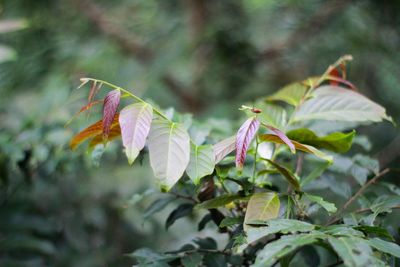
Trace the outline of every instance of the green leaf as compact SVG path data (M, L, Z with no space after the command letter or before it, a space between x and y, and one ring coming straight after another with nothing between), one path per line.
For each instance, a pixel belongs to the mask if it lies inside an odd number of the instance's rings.
M228 227L233 225L240 224L243 222L243 217L225 217L221 222L219 226L221 228Z
M139 266L154 267L166 267L170 266L166 263L168 262L177 258L178 258L178 256L172 255L166 255L155 252L152 250L148 248L141 248L128 255L129 256L136 259L138 261L139 265Z
M316 232L311 233L303 234L290 235L282 237L276 241L267 244L263 249L258 252L257 257L255 263L251 266L256 267L262 267L271 266L278 260L288 254L303 246L311 244L316 242L320 239L327 237L324 234Z
M307 91L307 86L306 86L301 82L296 82L288 85L284 87L271 96L267 97L266 101L282 101L294 106L297 106L305 95Z
M299 150L308 153L312 154L331 163L333 160L332 156L326 154L312 146L299 143L299 142L292 140L291 141L294 145L296 150ZM284 144L286 143L277 136L272 134L263 134L259 136L259 140L262 142L271 142L280 144Z
M272 234L280 233L284 234L300 232L309 232L315 229L315 226L309 223L291 219L274 219L261 223L257 224L257 227L248 227L246 230L247 240L247 244L250 244L262 238Z
M146 209L144 215L143 213L143 217L145 220L147 219L154 214L162 210L175 199L171 197L167 197L165 198L160 198L156 200Z
M337 210L337 209L334 203L332 203L325 201L322 197L313 195L310 195L305 193L304 196L309 199L309 201L316 203L322 207L331 214L335 213Z
M371 238L373 239L369 239L368 242L370 245L376 249L388 254L389 254L395 257L400 258L400 246L395 243L382 240L383 239L375 238Z
M334 225L322 227L318 230L321 232L334 236L351 236L364 237L364 234L360 231L356 230L349 226L344 224L342 225Z
M390 239L390 240L394 241L394 239L392 235L384 228L376 226L360 225L362 226L358 226L352 227L355 229L363 232L367 234L372 234Z
M348 133L335 132L325 136L321 137L317 136L314 132L308 129L304 128L292 130L286 133L289 138L303 144L310 145L316 148L320 148L325 149L339 153L344 153L348 151L351 147L353 139L355 135L355 131L354 130Z
M337 86L323 86L316 89L313 93L314 98L310 99L303 103L293 115L293 122L319 119L323 120L344 121L373 122L378 122L384 119L391 121L391 118L386 115L385 109L381 106L362 95L354 91Z
M185 203L180 205L176 208L176 209L171 212L166 221L165 227L167 229L177 220L183 217L187 216L191 214L194 206L193 204Z
M147 137L149 133L153 116L153 111L152 106L146 103L135 103L127 106L121 110L119 118L119 122L121 130L121 134L123 143L128 160L129 164L132 164L138 155L140 151L144 148Z
M186 267L196 267L201 266L202 261L203 257L203 255L199 253L192 253L188 255L185 255L181 260L183 266Z
M291 171L284 167L278 164L271 160L267 159L265 159L265 160L278 170L286 179L293 187L296 191L300 191L300 184L298 179L297 178Z
M203 202L197 205L196 204L196 209L202 208L205 209L213 209L218 208L222 206L224 206L236 200L246 200L250 198L239 195L223 195L218 197L217 197Z
M186 172L191 180L193 181L195 185L199 185L200 179L212 173L215 165L214 160L215 159L213 147L210 145L206 145L198 146L192 143L191 147L190 160L188 165L186 169Z
M244 227L245 232L249 224L250 224L254 221L261 220L265 221L271 219L277 218L279 214L280 204L279 198L277 193L271 192L267 192L263 193L256 193L251 196L247 206L243 227Z
M257 101L254 105L256 108L261 110L261 114L260 112L257 117L260 121L260 122L265 124L270 125L281 130L284 129L287 123L287 115L286 111L283 107L270 103L266 103L263 101ZM250 110L246 110L246 114L249 116L247 117L254 116L254 113Z
M169 191L172 187L182 176L190 160L190 137L182 125L164 120L158 119L153 122L150 132L148 143L150 159L150 164L163 189Z
M328 237L328 241L339 256L343 260L345 265L350 267L354 267L375 266L386 266L383 262L378 259L374 257L372 250L367 241L361 238L353 237L340 237L336 238L332 237Z
M314 168L305 178L301 180L300 185L301 183L301 187L303 187L316 179L321 176L324 172L331 164L328 162L320 162L314 164Z

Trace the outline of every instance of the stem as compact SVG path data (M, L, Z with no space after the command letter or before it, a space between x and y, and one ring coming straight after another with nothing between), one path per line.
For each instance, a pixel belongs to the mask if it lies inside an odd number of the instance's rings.
M256 175L257 159L258 144L259 145L258 137L256 135L256 146L254 154L254 159L253 170L252 181L253 185L255 184L256 180Z
M147 103L147 102L133 94L129 91L123 88L108 82L103 80L91 78L83 78L80 80L84 82L89 81L98 82L106 85L117 90L119 90L123 92L133 98L137 101L143 103ZM154 112L158 115L164 119L168 120L170 122L172 121L166 117L163 113L153 106L152 107Z
M365 184L352 196L336 214L327 224L332 224L332 222L336 221L341 214L357 199L370 185L374 183L380 178L390 171L390 170L391 169L387 168L385 169L379 173Z

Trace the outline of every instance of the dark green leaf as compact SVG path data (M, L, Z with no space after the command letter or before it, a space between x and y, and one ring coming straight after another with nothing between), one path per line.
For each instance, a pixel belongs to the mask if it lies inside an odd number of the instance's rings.
M300 184L298 179L297 178L291 171L284 167L278 164L271 160L267 159L265 159L265 160L278 170L286 179L293 187L296 191L300 191Z
M339 153L343 153L348 151L351 147L353 139L355 135L355 131L354 130L348 133L335 132L325 136L321 137L317 136L314 132L308 129L304 128L292 130L286 133L289 138L303 144L310 145L316 148L320 148L325 149Z
M384 228L376 226L360 225L362 226L358 226L352 227L355 229L363 232L367 234L373 234L378 236L387 238L393 241L394 241L394 239L390 233Z
M175 199L171 197L164 197L166 198L161 198L156 200L148 207L143 215L143 219L147 219L154 214L162 210Z
M196 205L196 208L201 209L199 208L209 209L220 208L218 207L224 206L236 200L244 200L248 199L248 197L244 197L240 195L223 195L206 201L200 204Z
M186 216L191 214L194 206L193 204L185 203L180 205L176 208L176 209L172 211L168 218L167 218L165 227L167 229L178 219Z
M217 244L215 240L212 238L208 237L206 238L196 238L196 239L192 241L200 247L200 248L205 249L217 249Z
M191 253L191 254L184 256L181 260L182 263L184 267L197 267L201 265L203 257L203 255L199 253Z

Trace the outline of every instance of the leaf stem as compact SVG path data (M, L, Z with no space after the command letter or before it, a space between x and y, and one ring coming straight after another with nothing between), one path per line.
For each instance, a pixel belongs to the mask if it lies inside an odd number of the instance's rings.
M257 169L256 171L257 163L257 154L259 143L258 136L256 136L256 146L254 154L254 158L253 169L252 181L253 185L255 184L256 180L256 173Z
M129 91L123 88L108 82L103 80L91 78L82 78L81 80L83 84L87 83L87 81L99 82L117 90L119 90L123 92L136 100L136 101L144 103L148 103L136 95L135 95ZM152 105L153 110L156 114L170 122L171 122L171 120L165 116L162 112L153 106Z

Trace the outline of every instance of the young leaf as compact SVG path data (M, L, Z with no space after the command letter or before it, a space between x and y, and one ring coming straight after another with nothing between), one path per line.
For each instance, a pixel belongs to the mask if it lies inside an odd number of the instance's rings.
M293 143L288 137L285 133L284 133L278 129L268 125L262 124L270 130L278 137L288 146L292 153L295 153L295 149L296 149Z
M307 91L307 86L305 85L301 82L295 82L284 87L277 92L271 96L267 97L266 101L282 101L287 103L293 106L297 106L305 95Z
M277 193L271 192L265 192L263 193L256 193L251 196L247 206L244 222L243 226L245 231L248 227L248 224L250 224L254 221L262 220L263 221L276 218L279 214L280 204L279 198Z
M219 142L218 143L213 145L214 154L215 158L215 164L219 163L222 160L229 154L235 150L236 146L236 136L232 136Z
M102 134L103 130L103 122L104 121L100 120L86 128L73 137L71 141L70 142L70 148L73 150L80 144L86 140L93 137L98 136L96 135ZM118 120L119 114L115 114L115 115L111 125L113 127L118 124Z
M155 175L159 180L163 188L167 191L178 181L183 174L189 162L190 156L190 137L184 128L179 124L170 122L165 120L158 119L153 122L150 132L148 144L149 149L150 163Z
M337 210L335 204L326 201L321 197L313 195L310 195L305 193L304 196L310 200L311 202L315 202L316 203L322 207L331 214L335 213Z
M110 131L108 136L107 141L108 142L113 140L120 136L121 136L121 130L119 125L118 124L114 126L113 126ZM94 148L95 146L104 142L102 134L98 134L98 135L91 139L91 140L88 147L89 149L89 150Z
M318 88L313 92L314 98L308 100L301 105L298 110L294 113L292 122L297 122L307 120L319 119L323 120L344 121L373 122L378 122L384 119L391 121L391 118L386 115L385 109L381 106L358 93L338 86L323 86Z
M195 185L199 184L201 178L212 173L215 165L214 160L214 156L213 147L210 145L206 145L198 146L194 144L191 144L190 160L186 170L186 172Z
M274 127L280 129L284 129L287 123L287 115L286 110L282 107L271 103L267 103L263 101L258 101L253 105L258 108L257 109L261 111L258 115L257 117L260 121L262 123L273 126ZM246 114L250 117L254 115L252 109L246 109Z
M132 164L138 155L140 151L144 148L147 137L149 133L153 116L153 111L151 105L144 103L136 103L131 105L130 105L121 110L119 118L119 122L121 129L123 145L124 145L129 164Z
M120 100L121 93L120 90L111 90L106 96L104 100L103 109L103 138L106 140L110 131L113 120L114 117L117 112L117 110Z
M354 130L348 133L335 132L325 136L321 137L317 136L314 132L308 129L304 128L299 128L301 129L292 130L286 133L286 134L290 139L298 142L304 144L313 146L316 148L321 148L325 149L339 153L344 153L348 151L351 147L353 139L355 135L355 131Z
M327 237L325 235L317 232L314 233L300 234L284 236L277 240L269 243L261 250L258 252L257 257L255 263L251 266L256 267L260 267L271 266L278 260L288 254L303 246L311 244L316 242L320 239Z
M257 117L253 117L248 119L242 124L242 125L238 131L236 137L236 160L235 158L236 167L240 169L243 167L244 162L246 158L247 152L249 145L256 134L259 127L260 123L256 118Z
M333 160L332 156L328 155L317 149L311 146L302 144L298 142L291 140L291 141L294 145L296 149L301 151L313 154L318 157L327 161L331 163ZM270 134L264 134L259 136L261 142L272 142L281 144L285 144L278 136Z
M296 177L291 171L284 167L278 164L271 160L267 159L265 159L265 160L278 170L286 179L293 187L296 191L300 191L300 185L299 181Z

